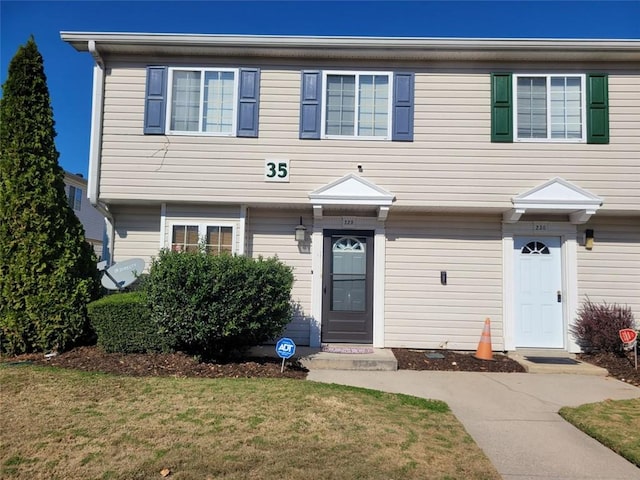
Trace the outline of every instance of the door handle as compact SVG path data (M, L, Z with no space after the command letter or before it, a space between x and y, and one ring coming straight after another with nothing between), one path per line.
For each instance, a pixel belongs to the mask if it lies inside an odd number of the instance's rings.
M559 289L557 292L557 302L560 303L562 302L562 293Z

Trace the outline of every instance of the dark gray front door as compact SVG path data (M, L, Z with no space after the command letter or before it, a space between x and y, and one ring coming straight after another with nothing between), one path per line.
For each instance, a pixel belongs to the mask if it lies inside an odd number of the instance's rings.
M324 234L322 342L373 343L373 231L347 231L325 230Z

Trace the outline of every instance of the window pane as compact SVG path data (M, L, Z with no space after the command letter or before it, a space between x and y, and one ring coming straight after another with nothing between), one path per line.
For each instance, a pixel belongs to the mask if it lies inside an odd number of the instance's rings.
M361 75L359 87L359 105L358 128L358 135L365 136L387 136L388 94L389 89L387 76Z
M581 81L580 77L551 77L551 138L581 138L582 128L581 93Z
M76 188L73 186L69 186L68 197L68 199L67 197L69 207L74 208L75 200L75 192Z
M177 251L198 251L198 245L199 241L198 234L198 227L196 226L174 225L172 233L172 250Z
M228 133L232 131L233 114L234 106L234 72L205 72L204 99L202 128L205 132Z
M354 135L355 113L355 75L327 75L327 82L326 109L326 134L331 135Z
M519 138L547 138L547 114L546 107L547 101L546 82L546 78L542 77L518 77L517 88L517 94L518 110L517 114L518 130L517 134Z
M200 71L174 71L173 76L172 99L171 130L184 131L198 131L198 124L200 97Z
M209 254L217 254L224 252L232 253L232 227L209 226L207 229L207 242L206 249Z

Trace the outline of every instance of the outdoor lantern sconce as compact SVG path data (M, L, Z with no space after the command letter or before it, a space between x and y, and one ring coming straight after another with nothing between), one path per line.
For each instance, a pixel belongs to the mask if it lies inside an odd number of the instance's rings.
M295 240L298 242L304 242L306 237L306 228L302 223L302 219L300 216L300 221L298 226L295 227Z
M587 229L585 232L585 248L588 250L592 250L594 242L594 230L592 229Z

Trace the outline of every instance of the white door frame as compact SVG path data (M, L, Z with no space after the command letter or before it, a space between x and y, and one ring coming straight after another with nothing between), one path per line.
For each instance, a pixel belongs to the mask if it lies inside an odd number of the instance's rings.
M503 223L503 309L505 350L511 351L515 350L515 284L514 236L546 237L553 236L560 237L561 241L562 297L564 301L562 306L564 341L565 349L576 354L581 351L568 329L574 319L578 306L577 257L577 225L567 222L526 221L515 223Z
M384 327L385 289L386 235L384 222L371 217L361 217L323 216L319 218L315 218L312 233L312 306L311 313L314 320L311 325L309 343L310 347L321 347L322 300L323 290L323 230L327 229L338 230L374 230L374 275L373 298L373 346L377 348L384 348ZM346 218L351 223L345 225Z

